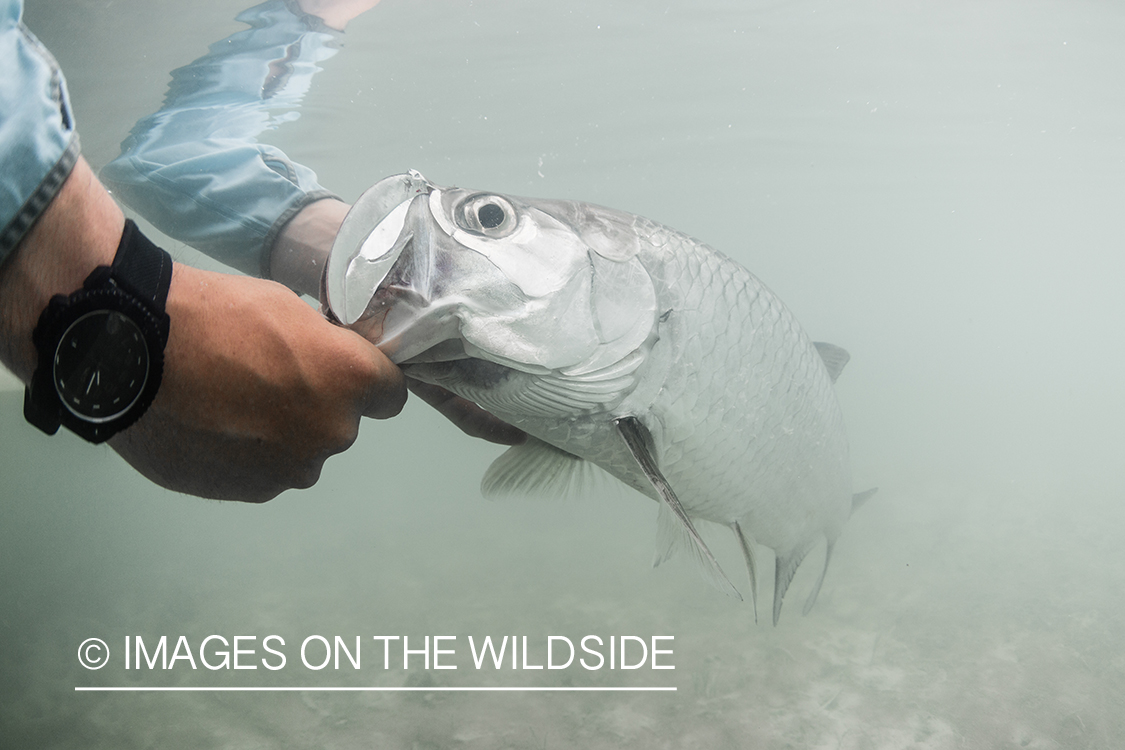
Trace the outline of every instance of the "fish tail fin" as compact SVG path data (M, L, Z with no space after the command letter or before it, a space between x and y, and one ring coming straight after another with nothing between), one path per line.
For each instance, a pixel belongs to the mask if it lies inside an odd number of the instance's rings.
M757 581L755 561L752 544L747 538L741 528L740 524L736 521L730 525L742 551L748 573L750 584L752 606L755 624L758 622L758 617L756 601L757 599Z
M817 580L803 608L802 614L807 615L811 610L817 598L825 577L834 547L835 539L828 539L826 549L824 564Z

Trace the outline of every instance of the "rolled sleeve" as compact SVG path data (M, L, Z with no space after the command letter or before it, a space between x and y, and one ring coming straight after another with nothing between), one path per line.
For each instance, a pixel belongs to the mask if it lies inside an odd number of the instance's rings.
M161 110L140 120L122 145L122 155L102 169L100 177L117 197L169 236L245 273L268 276L269 250L281 227L306 204L334 196L319 185L314 171L289 159L280 149L259 142L258 136L298 117L301 103L321 63L336 53L341 35L282 0L271 0L241 13L237 18L252 27L211 46L209 54L173 72L168 95Z
M0 0L0 108L0 227L0 263L12 252L58 192L78 159L79 145L62 72L51 54L21 22L22 4L19 0Z

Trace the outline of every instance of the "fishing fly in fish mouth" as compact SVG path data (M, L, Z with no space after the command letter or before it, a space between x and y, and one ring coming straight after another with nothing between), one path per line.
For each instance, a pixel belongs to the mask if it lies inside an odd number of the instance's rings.
M804 555L823 537L826 541L825 563L804 607L807 614L819 593L835 543L853 510L873 491L852 495L846 432L833 384L849 357L841 347L811 341L783 303L744 267L692 238L642 217L576 201L530 199L435 185L416 171L383 179L357 200L340 230L326 265L321 297L325 313L371 339L412 378L444 388L471 401L531 436L496 459L481 481L484 496L563 493L584 480L592 463L658 502L657 565L681 546L689 551L709 581L732 596L742 598L695 529L698 518L730 527L744 556L756 615L755 545L770 547L776 556L772 619L776 626L785 592Z

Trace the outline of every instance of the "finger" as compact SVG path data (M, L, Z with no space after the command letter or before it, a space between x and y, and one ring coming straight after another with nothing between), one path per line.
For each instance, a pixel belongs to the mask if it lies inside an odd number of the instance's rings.
M364 343L372 370L372 374L364 403L363 414L368 417L378 419L386 419L399 415L407 399L406 379L400 369L376 347L357 335L355 337Z
M327 324L326 341L330 355L339 358L341 352L351 352L354 356L350 359L344 358L336 364L342 368L335 376L345 378L351 382L358 399L360 413L364 416L379 419L391 418L400 413L407 399L407 390L403 373L384 353L363 337L348 329L332 324ZM330 384L335 388L341 384Z
M442 388L413 379L407 378L407 388L435 409L468 435L502 445L515 445L523 443L527 437L526 433L510 425L472 403Z

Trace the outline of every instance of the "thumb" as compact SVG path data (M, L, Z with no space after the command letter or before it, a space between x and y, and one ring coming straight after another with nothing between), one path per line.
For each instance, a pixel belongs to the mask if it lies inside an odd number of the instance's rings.
M362 411L364 416L377 419L385 419L393 417L400 413L407 399L406 380L401 370L378 348L357 334L352 334L363 343L369 358L371 373Z
M345 379L355 401L358 412L364 416L379 419L391 418L400 413L407 399L406 381L402 371L379 349L369 341L353 331L333 324L323 343L332 351L328 356L335 360L336 368L333 376L326 372L325 376ZM351 356L339 357L342 352L348 352ZM330 387L340 387L339 382Z

